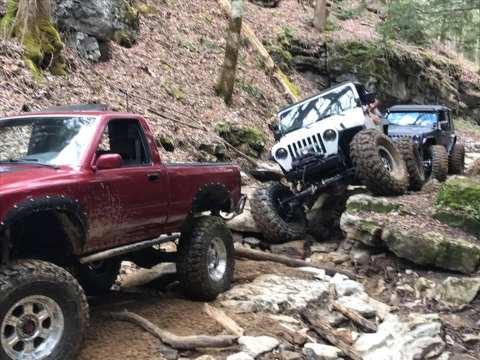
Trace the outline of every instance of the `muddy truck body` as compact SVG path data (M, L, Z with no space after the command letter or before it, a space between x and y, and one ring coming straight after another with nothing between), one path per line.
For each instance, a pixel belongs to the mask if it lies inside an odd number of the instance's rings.
M242 212L245 199L241 194L239 167L224 163L162 163L153 134L145 119L139 115L96 111L76 111L33 113L0 119L0 252L1 256L0 279L0 359L17 359L27 355L37 359L66 359L78 353L88 318L88 307L85 294L99 294L110 289L117 276L121 261L130 260L143 267L150 267L162 261L176 262L177 276L186 294L194 299L210 300L229 288L233 274L234 262L232 238L222 219L222 215ZM166 242L175 242L177 251L164 252L159 245Z

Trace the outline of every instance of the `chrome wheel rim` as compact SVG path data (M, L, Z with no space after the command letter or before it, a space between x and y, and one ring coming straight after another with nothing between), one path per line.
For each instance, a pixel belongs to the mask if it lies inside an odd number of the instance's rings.
M393 171L394 167L394 160L392 156L390 154L384 147L380 147L379 150L379 155L384 167L387 171L391 173Z
M220 281L224 277L227 267L227 252L225 244L221 238L216 237L212 239L208 252L208 270L210 278L215 281Z
M19 301L10 308L2 322L1 329L1 344L4 351L10 359L17 360L38 360L47 358L54 350L58 345L63 335L65 323L63 313L59 305L50 297L36 295L27 297Z

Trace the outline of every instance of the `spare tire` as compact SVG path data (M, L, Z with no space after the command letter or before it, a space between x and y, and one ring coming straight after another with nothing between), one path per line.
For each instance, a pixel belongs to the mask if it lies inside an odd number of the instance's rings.
M294 195L289 188L278 182L269 182L261 185L254 193L251 200L251 209L252 215L259 229L264 235L267 241L273 244L278 244L301 239L305 237L307 229L305 214L302 208L298 207L288 212L281 208L280 202Z
M350 145L351 157L355 171L356 176L374 195L387 196L401 195L405 193L408 187L409 180L405 162L392 140L380 132L374 129L367 129L359 132L352 140Z
M403 138L396 142L398 148L401 153L406 164L407 170L409 177L409 189L413 191L420 191L425 183L425 172L423 160L421 156L417 146L411 139L407 138Z

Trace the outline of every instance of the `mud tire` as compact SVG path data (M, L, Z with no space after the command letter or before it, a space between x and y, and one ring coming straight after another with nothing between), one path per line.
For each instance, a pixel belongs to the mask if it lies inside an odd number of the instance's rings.
M432 163L431 168L431 174L430 178L438 180L439 182L443 182L447 179L448 173L449 168L448 155L447 151L444 146L440 145L432 145L429 150L431 155L431 159Z
M235 262L235 254L232 235L222 219L214 216L206 216L193 219L191 225L183 232L179 243L177 269L182 289L185 295L193 300L202 301L214 301L218 295L230 289L233 278ZM224 245L226 263L224 272L221 278L214 278L209 270L209 252L213 245L214 241L219 241Z
M405 193L408 187L409 180L405 162L395 144L386 136L380 132L374 129L367 129L360 132L353 138L350 145L351 157L355 170L356 176L373 194L383 196L390 196L401 195ZM381 155L380 151L390 158L391 171L387 169Z
M409 177L409 190L416 191L420 191L425 183L425 172L423 160L416 144L409 139L400 139L396 144L405 161L406 166Z
M451 153L449 156L449 174L458 175L463 175L465 171L465 148L463 144L461 143L456 143L453 148Z
M251 210L253 218L259 229L265 237L268 242L274 244L279 244L304 238L307 232L307 227L305 215L300 214L297 221L288 222L280 215L278 206L276 203L278 196L293 196L293 193L285 186L278 182L269 182L261 185L254 193L251 200Z
M108 259L96 264L88 264L80 265L78 269L78 278L81 285L88 295L98 295L109 291L117 278L119 273L121 262L116 259Z
M10 309L21 300L31 296L42 296L47 297L55 301L62 311L64 319L64 329L58 344L54 347L51 354L43 358L50 360L74 359L80 351L89 319L89 310L87 300L82 288L75 278L67 271L57 266L47 262L36 260L22 260L13 262L0 268L0 327ZM11 360L10 356L6 354L4 347L0 344L0 360ZM2 336L5 329L0 329Z

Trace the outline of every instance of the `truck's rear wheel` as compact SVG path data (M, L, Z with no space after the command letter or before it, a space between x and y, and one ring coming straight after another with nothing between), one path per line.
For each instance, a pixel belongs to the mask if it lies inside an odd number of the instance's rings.
M409 139L401 139L396 143L405 161L409 178L409 189L415 191L420 191L425 183L425 170L423 160L421 156L415 143L414 143Z
M73 276L63 269L46 262L34 260L16 261L0 269L0 360L35 359L61 360L75 358L81 347L88 320L88 305L83 290Z
M190 229L182 234L179 244L177 270L183 290L186 295L194 300L209 301L214 300L217 296L230 288L233 277L235 257L233 239L230 231L226 226L222 219L212 216L208 216L194 219Z
M405 163L400 153L393 142L386 136L377 130L371 129L360 131L352 140L351 145L351 156L356 173L357 178L374 194L384 196L401 195L408 189L408 175Z
M449 173L451 174L455 174L459 175L464 174L465 170L465 148L463 144L461 143L456 143L453 148L451 153L449 156Z
M448 155L447 151L444 146L440 145L431 145L426 151L426 170L428 179L435 179L441 182L445 181L447 179L449 166L448 161Z
M80 283L88 295L98 295L110 290L116 279L119 273L121 262L116 259L108 259L101 261L88 264L80 265L78 271L78 277Z
M270 182L261 185L254 193L251 200L251 207L252 215L258 227L269 242L276 244L283 243L304 238L307 232L307 227L305 215L303 209L299 206L288 210L279 205L281 201L293 196L293 193L285 186L277 182Z

